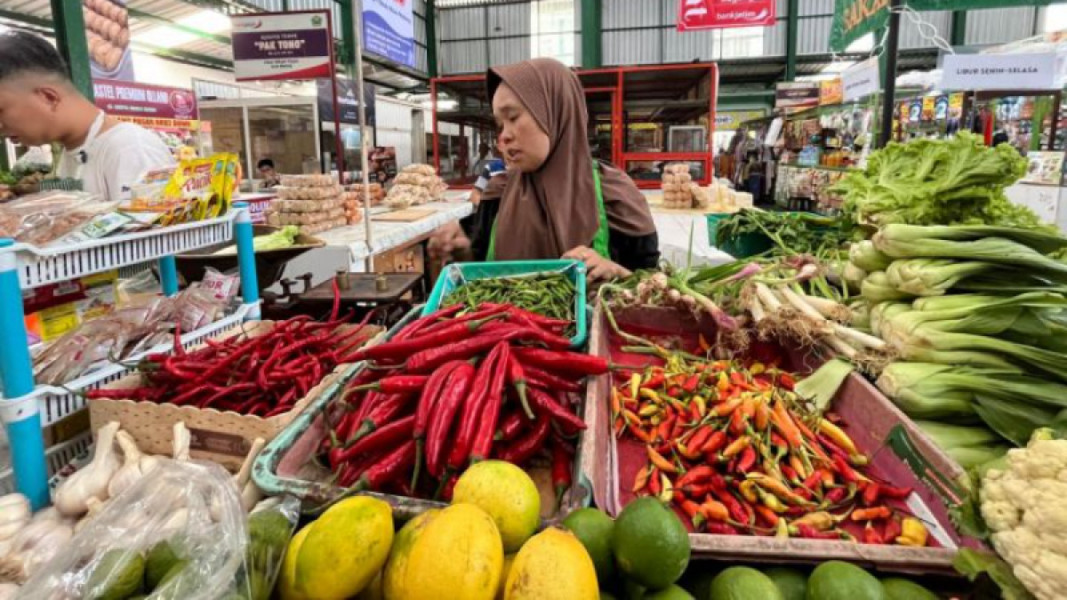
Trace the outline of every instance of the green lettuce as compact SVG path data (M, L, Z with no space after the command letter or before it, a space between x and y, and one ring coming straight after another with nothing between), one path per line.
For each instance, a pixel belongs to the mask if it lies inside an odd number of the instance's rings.
M953 138L942 140L919 139L906 143L893 143L871 154L864 170L850 173L830 190L844 197L844 211L857 222L879 226L892 223L906 223L914 225L987 224L1037 229L1043 227L1036 215L1029 209L1010 203L1003 190L1025 175L1028 161L1006 143L993 148L985 146L980 137L968 132L962 132Z

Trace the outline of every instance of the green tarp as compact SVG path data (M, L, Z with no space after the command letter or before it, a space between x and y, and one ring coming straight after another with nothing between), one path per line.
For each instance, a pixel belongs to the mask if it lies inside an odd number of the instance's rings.
M890 0L836 0L834 18L831 32L830 47L833 52L842 52L854 41L869 32L876 31L887 26L890 6ZM904 4L917 11L970 10L1022 6L1049 5L1053 0L905 0Z

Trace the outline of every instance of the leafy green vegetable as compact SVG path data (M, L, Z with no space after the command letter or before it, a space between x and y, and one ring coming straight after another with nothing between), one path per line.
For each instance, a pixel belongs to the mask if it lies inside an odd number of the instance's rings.
M968 132L963 132L947 140L917 139L904 144L894 143L869 155L866 170L851 172L829 190L844 197L843 211L858 223L879 226L892 223L907 223L919 225L952 224L994 224L1036 229L1043 228L1034 212L1009 202L1003 190L1025 174L1028 162L1017 151L1005 144L992 148L986 146L981 138Z
M856 240L857 236L851 223L838 217L826 217L810 213L769 211L744 209L734 215L718 222L715 244L719 247L745 234L762 234L774 243L776 254L789 255L806 254L817 256L839 253L847 243Z
M287 248L293 246L296 238L299 234L298 226L288 225L279 230L264 236L254 237L253 244L254 250L257 252Z
M1010 565L993 553L979 551L968 548L963 548L954 556L953 567L972 582L977 580L984 575L989 577L1000 589L1003 600L1033 600L1033 596L1015 576Z

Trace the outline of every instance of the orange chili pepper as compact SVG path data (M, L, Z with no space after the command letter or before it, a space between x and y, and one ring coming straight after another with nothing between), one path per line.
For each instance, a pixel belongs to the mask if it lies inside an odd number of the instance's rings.
M613 415L617 415L621 413L622 409L618 389L613 387L611 395L611 406Z
M621 414L625 419L628 424L639 424L641 421L640 417L635 413L627 409L623 409Z
M700 413L700 408L696 402L691 402L689 406L689 416L691 421L698 421L703 417Z
M744 436L736 439L725 448L722 453L723 458L730 458L736 455L749 446L751 442L751 438Z
M677 473L678 471L677 467L662 456L652 448L648 446L647 451L650 460L655 467L666 473Z
M780 401L775 403L770 418L772 422L789 444L792 449L800 448L802 445L802 440L795 424L784 404Z
M679 503L683 511L695 525L699 524L701 522L700 507L697 503L687 499L683 499Z
M671 439L672 429L675 417L671 416L661 422L657 430L657 438L666 441Z
M615 418L613 430L616 436L616 437L620 436L626 425L624 418L620 415Z
M747 421L745 417L744 407L742 406L735 410L730 417L729 430L735 435L740 435L744 433L747 426Z
M723 431L714 431L708 438L700 450L704 453L707 454L716 452L727 444L727 434Z
M756 430L761 432L766 430L770 419L770 410L765 401L760 400L756 404L755 408L754 423Z
M635 495L645 488L648 484L651 470L649 466L645 464L638 472L635 478L632 491Z
M758 516L764 520L768 526L772 527L776 526L779 520L779 516L770 508L761 504L757 504L753 507Z
M806 467L797 455L791 454L789 457L789 466L800 475L805 475L808 473L808 469Z
M726 522L729 518L729 512L725 505L718 501L713 499L709 496L699 507L700 514L708 521Z
M654 468L649 470L648 489L652 496L658 496L661 490L661 484L658 471Z
M877 519L888 518L892 515L892 511L887 506L879 506L870 508L854 510L851 514L851 520L856 521L875 520Z
M742 399L738 397L719 404L713 407L710 412L716 416L724 417L734 412L742 403Z
M647 444L651 442L651 439L649 435L634 423L630 423L627 427L631 434L640 441L641 441Z

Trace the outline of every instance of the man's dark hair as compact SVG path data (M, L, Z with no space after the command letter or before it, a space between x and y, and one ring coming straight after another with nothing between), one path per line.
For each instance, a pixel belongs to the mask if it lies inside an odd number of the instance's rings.
M275 165L272 159L261 159L257 164L257 170L260 169L267 168L274 169Z
M56 49L46 39L31 33L19 31L0 32L0 81L26 73L35 73L53 75L67 81L71 79L65 62Z

